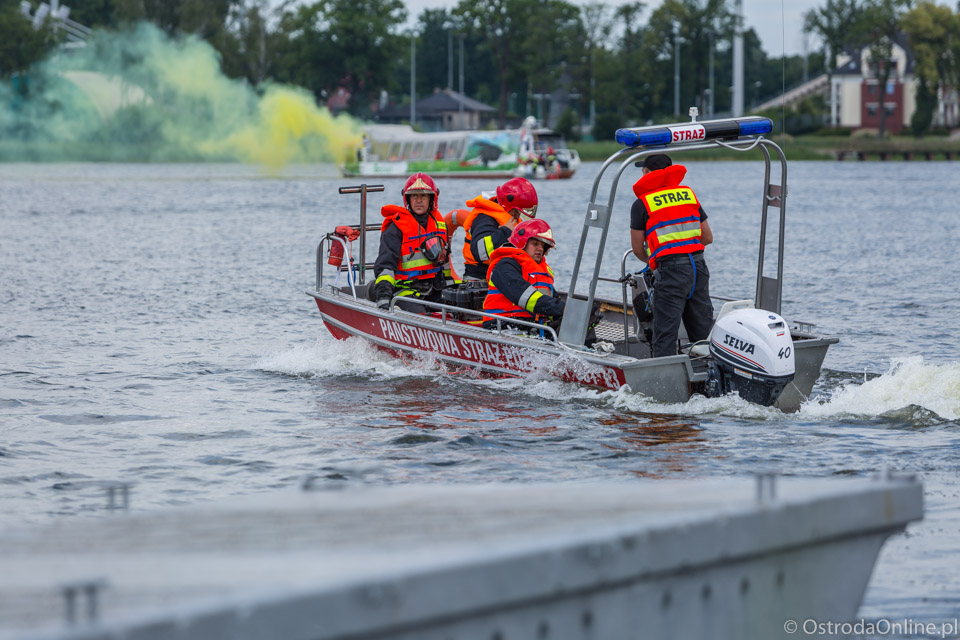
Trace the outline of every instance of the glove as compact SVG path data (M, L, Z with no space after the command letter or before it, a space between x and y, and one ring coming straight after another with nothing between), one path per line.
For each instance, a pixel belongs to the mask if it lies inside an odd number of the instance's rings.
M380 281L382 282L376 283L374 291L376 299L378 303L385 298L389 300L393 296L394 288L389 282Z
M385 310L389 309L391 298L378 298L377 303L376 302L378 308Z

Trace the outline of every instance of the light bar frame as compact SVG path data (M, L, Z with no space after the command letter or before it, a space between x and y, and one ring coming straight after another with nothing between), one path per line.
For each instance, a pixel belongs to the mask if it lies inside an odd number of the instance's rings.
M620 161L609 189L606 206L606 212L612 212L619 182L625 170L645 156L666 152L675 153L699 150L717 150L722 148L745 153L759 147L764 159L764 176L755 306L781 314L785 221L787 189L787 163L783 150L775 143L758 134L743 138L727 139L715 138L693 143L647 147L625 147L612 154L603 164L594 181L569 286L567 305L558 336L560 341L576 348L585 344L589 315L594 301L611 215L604 216L600 239L592 272L584 275L589 277L589 290L586 300L576 295L576 285L581 276L582 261L590 227L597 227L597 209L603 210L604 205L597 202L601 182L608 169L616 162ZM771 204L780 209L777 269L776 281L763 277L768 209ZM781 167L781 185L771 185L772 153L776 155ZM758 117L750 117L699 122L698 124L770 120ZM687 126L696 123L684 122L658 127L642 127L635 131Z

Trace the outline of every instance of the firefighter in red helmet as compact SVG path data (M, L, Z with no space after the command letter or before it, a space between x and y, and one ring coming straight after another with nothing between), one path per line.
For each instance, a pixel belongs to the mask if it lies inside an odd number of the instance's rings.
M388 309L393 296L398 295L407 299L397 303L401 308L416 313L427 313L428 307L412 302L417 299L441 303L441 289L453 283L449 254L449 239L445 222L437 207L439 191L433 179L421 171L407 178L401 191L405 206L387 205L381 209L384 220L382 227L379 253L374 265L375 283L375 299L379 308Z
M544 257L555 244L550 225L542 220L529 220L518 223L510 236L508 244L493 251L488 269L488 293L484 301L485 312L532 322L542 323L560 318L564 310L564 301L554 295L554 275ZM496 320L488 320L485 326L495 325Z
M482 195L466 202L467 206L473 208L463 224L466 235L463 253L465 262L464 279L485 281L491 256L495 249L506 244L518 223L528 220L533 220L536 216L538 201L536 190L528 180L518 177L510 180L498 187L493 197Z

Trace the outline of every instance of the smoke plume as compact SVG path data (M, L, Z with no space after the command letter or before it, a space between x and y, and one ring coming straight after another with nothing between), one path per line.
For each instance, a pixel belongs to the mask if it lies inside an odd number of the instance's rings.
M245 82L223 76L216 51L209 44L193 36L172 40L151 24L142 23L127 32L95 32L84 48L60 51L10 85L0 87L0 159L8 161L82 160L87 161L245 161L276 167L289 163L342 161L360 138L359 125L347 115L332 116L326 108L318 107L311 93L283 85L269 85L255 89Z

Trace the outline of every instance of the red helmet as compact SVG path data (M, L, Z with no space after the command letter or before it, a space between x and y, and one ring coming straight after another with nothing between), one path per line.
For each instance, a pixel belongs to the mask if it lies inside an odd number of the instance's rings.
M409 208L408 196L414 194L426 194L431 195L433 200L431 209L437 207L439 191L433 179L428 175L422 172L418 172L407 179L401 191L405 204Z
M518 223L508 241L519 249L524 249L528 240L532 238L536 238L550 247L554 247L555 243L551 228L546 221L534 219Z
M522 214L531 219L536 217L538 201L536 190L532 184L525 178L518 177L510 180L497 188L496 193L498 203L508 212L517 208Z

